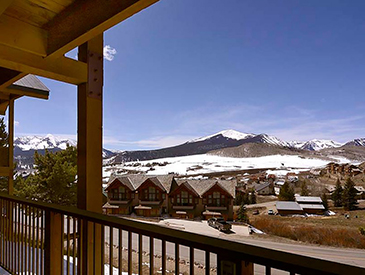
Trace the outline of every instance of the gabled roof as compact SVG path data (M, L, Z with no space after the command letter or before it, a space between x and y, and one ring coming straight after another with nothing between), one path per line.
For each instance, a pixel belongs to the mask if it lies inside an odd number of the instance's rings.
M128 177L117 177L113 176L109 181L108 185L105 189L105 191L107 191L116 184L119 183L123 184L125 186L131 190L131 191L135 191L135 189L133 185L129 179Z
M195 196L199 197L199 195L197 191L195 190L193 186L191 186L189 182L185 180L186 181L181 181L177 182L178 186L175 190L174 190L169 194L172 194L176 192L178 191L176 190L179 190L184 187L192 192Z
M165 187L163 186L157 177L150 177L152 178L147 178L137 189L141 188L141 187L145 182L150 181L154 183L157 187L164 191L166 191Z
M233 197L235 197L235 191L236 181L232 180L225 180L209 179L205 179L203 180L187 180L187 181L196 191L200 196L202 196L213 187L217 185L218 186L229 194Z
M109 180L106 190L112 185L115 180L116 179L117 179L123 184L133 191L137 190L147 179L149 179L157 186L162 190L169 192L172 184L173 179L173 175L165 175L149 176L145 174L130 174L126 175L112 175Z
M255 191L257 191L257 192L262 190L270 186L270 183L266 182L268 183L256 184L254 186Z

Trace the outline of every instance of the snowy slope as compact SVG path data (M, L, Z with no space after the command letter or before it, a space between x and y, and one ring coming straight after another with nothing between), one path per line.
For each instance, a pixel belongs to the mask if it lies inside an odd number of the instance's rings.
M181 175L188 175L227 171L248 169L267 168L283 168L283 164L286 169L292 168L299 169L310 169L316 167L323 167L329 162L321 159L309 158L305 158L294 155L276 155L252 158L238 158L222 157L214 155L203 154L197 155L170 158L156 159L149 161L132 162L116 165L104 167L104 177L108 177L113 172L129 171L138 172L145 172L148 174L162 174L175 173Z
M289 141L288 143L290 147L298 149L301 149L302 147L306 142L304 141Z

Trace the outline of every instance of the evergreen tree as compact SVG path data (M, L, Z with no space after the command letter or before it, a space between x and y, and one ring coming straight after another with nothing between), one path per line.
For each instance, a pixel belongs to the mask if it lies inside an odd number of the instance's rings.
M279 200L284 201L293 201L295 200L294 195L294 191L293 189L288 182L285 182L281 188L279 194Z
M236 205L241 205L243 200L243 196L241 191L238 191L235 198L234 203Z
M247 214L247 210L245 204L242 203L237 213L237 220L241 222L249 223L249 219Z
M77 168L77 152L76 148L68 146L65 150L55 153L49 152L47 149L44 156L40 155L36 152L34 156L34 160L37 171L34 175L30 175L26 180L20 179L15 190L16 195L30 199L42 200L42 201L64 205L76 205L77 199L77 186L76 182Z
M333 191L332 195L332 199L335 207L339 207L343 205L342 200L343 189L341 185L341 183L339 179L337 179L336 184L335 190Z
M301 185L301 191L300 195L303 196L308 196L309 194L308 188L306 182L307 181L303 181Z
M242 197L242 203L240 203L246 205L250 204L250 200L248 192L245 192Z
M348 178L346 181L343 191L342 196L342 202L345 210L355 210L357 207L357 198L356 200L357 190L355 189L355 185L351 178Z
M249 202L251 204L256 204L257 199L256 196L255 191L253 188L250 193Z
M325 210L328 210L328 201L327 196L325 192L323 192L321 196L322 201L323 205L325 208Z

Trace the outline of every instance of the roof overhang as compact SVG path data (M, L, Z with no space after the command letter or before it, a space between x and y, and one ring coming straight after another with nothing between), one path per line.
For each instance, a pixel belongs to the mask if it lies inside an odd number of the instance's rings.
M0 0L0 75L4 75L4 70L7 77L0 77L0 90L7 87L27 74L33 74L73 84L79 84L87 82L87 68L86 63L64 57L67 52L102 34L108 29L158 1L158 0L67 0Z

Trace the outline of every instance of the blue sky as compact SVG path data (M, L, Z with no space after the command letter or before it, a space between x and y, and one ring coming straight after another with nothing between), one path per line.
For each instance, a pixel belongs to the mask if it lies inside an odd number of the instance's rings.
M226 129L233 129L244 132L269 134L285 140L331 139L341 142L360 137L365 137L365 19L364 15L365 1L308 0L304 1L240 0L223 1L219 0L161 0L160 2L116 26L105 33L105 44L116 51L113 61L105 60L104 111L104 146L111 149L137 149L156 148L178 144L190 139L211 134ZM45 134L74 137L76 133L76 87L58 82L42 79L51 90L50 101L23 98L16 102L16 135Z

